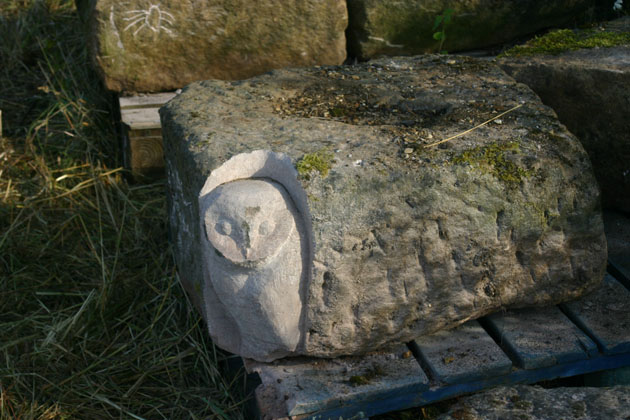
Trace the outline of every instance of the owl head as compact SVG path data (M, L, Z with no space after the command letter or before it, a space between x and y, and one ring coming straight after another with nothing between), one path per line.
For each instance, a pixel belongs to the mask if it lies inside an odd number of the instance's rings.
M242 179L222 184L210 192L205 200L207 204L204 216L204 221L207 239L220 255L234 263L249 263L266 259L275 255L280 251L296 227L295 222L296 210L289 195L280 184L266 179Z

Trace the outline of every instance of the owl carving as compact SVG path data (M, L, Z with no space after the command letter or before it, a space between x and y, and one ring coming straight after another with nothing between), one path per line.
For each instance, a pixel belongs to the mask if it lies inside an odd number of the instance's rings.
M299 215L291 198L283 186L269 179L242 179L219 185L202 200L203 223L209 249L206 268L211 286L238 329L238 353L244 355L250 350L260 351L263 346L271 355L295 351L300 339L300 323L302 303L300 288L303 256L301 238L303 232Z

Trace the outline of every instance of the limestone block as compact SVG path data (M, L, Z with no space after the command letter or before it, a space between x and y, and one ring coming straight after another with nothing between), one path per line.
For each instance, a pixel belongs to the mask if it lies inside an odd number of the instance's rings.
M462 398L449 408L447 413L440 415L436 420L489 420L512 419L535 420L560 419L590 419L594 420L625 419L630 418L630 386L598 387L574 387L545 389L539 386L518 385L511 387L503 386Z
M263 361L291 355L336 356L386 348L506 308L553 304L576 297L600 284L606 266L606 247L597 185L587 156L579 142L529 88L514 81L493 64L467 57L429 56L376 60L362 65L281 70L240 82L206 81L192 84L161 109L169 190L169 218L181 280L203 313L216 344L243 356ZM453 137L437 146L430 143ZM229 228L221 221L234 220Z
M453 10L452 20L445 28L446 38L442 48L450 52L464 50L476 49L506 42L520 36L545 28L573 24L586 12L591 12L598 3L594 0L571 0L565 1L533 0L508 0L498 2L494 0L403 0L394 2L386 0L348 0L350 19L348 34L349 46L349 54L365 59L382 55L410 55L425 52L437 52L440 42L433 39L433 33L443 28L434 29L435 18L449 8Z
M555 110L560 120L581 141L591 160L595 174L602 190L603 203L606 208L630 212L630 45L611 48L584 49L553 55L502 58L499 62L502 68L518 81L526 84L540 96L543 102ZM630 17L626 17L626 30L630 33Z
M209 191L202 190L200 203L203 227L208 241L202 241L204 265L204 284L214 292L226 311L225 315L238 327L238 335L228 329L220 334L239 340L235 344L241 353L247 354L264 353L273 357L276 353L283 355L296 350L300 337L300 319L302 311L302 299L300 285L306 283L302 261L302 244L306 245L303 224L292 200L282 185L269 180L257 179L239 179L216 186L212 176ZM207 314L217 308L206 308ZM213 292L203 292L207 295Z
M319 64L340 64L345 58L346 45L344 31L347 25L347 13L345 0L291 1L260 0L254 1L240 0L222 1L164 0L157 2L146 0L117 1L111 0L78 0L79 10L87 18L91 41L91 52L108 88L115 91L146 92L175 90L193 81L212 78L228 80L243 79L276 68L288 66L305 66Z

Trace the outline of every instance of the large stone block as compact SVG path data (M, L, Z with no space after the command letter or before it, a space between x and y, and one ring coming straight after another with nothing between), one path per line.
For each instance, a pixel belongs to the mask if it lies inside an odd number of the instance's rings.
M142 92L174 90L196 80L215 78L227 80L243 79L276 68L288 66L306 66L318 64L340 64L346 57L346 45L344 31L347 25L347 13L345 0L298 1L248 0L219 1L165 0L158 2L135 0L122 2L111 0L77 0L82 14L86 16L91 34L92 53L108 88L115 91Z
M433 33L442 29L442 27L434 29L434 19L449 8L453 10L452 20L445 28L446 38L442 48L449 51L470 50L503 43L523 35L532 33L544 28L573 24L587 13L592 12L598 3L594 0L508 0L504 1L488 0L403 0L394 2L386 0L348 0L348 7L351 18L348 32L349 54L363 59L383 55L410 55L425 52L437 52L440 42L433 39Z
M590 156L595 174L602 190L603 203L605 207L630 213L630 42L626 45L609 48L580 49L555 55L549 54L505 57L499 60L500 66L518 81L527 85L537 93L544 103L552 107L569 130L577 136ZM630 34L630 16L612 23L625 29L625 34Z
M463 57L423 56L380 60L356 66L280 70L241 82L207 81L192 84L161 109L168 175L170 220L180 278L203 312L215 343L233 352L263 361L290 355L332 356L361 353L407 341L505 308L552 304L577 297L600 283L606 266L606 248L598 191L588 157L577 140L527 86L515 82L492 63ZM448 137L454 138L434 147L429 144Z

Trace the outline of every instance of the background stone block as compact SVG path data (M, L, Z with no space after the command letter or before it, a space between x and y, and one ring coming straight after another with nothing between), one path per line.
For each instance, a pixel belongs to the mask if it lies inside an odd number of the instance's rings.
M530 34L545 28L570 24L593 12L598 3L593 0L548 1L544 0L509 0L505 1L485 0L458 0L454 1L436 0L403 0L394 2L386 0L348 0L348 7L351 18L348 32L349 46L349 55L365 59L382 55L411 55L426 52L438 52L440 42L433 39L433 33L442 28L433 29L435 18L449 8L453 10L452 21L445 27L446 39L442 47L450 52L464 50L477 49L506 42L520 36Z
M322 64L340 64L346 57L346 45L344 31L347 25L347 13L345 0L302 1L245 0L221 1L163 0L159 2L140 0L121 2L110 0L77 1L91 31L91 51L109 90L135 92L167 91L180 88L193 81L212 78L230 80L247 78L280 67Z

